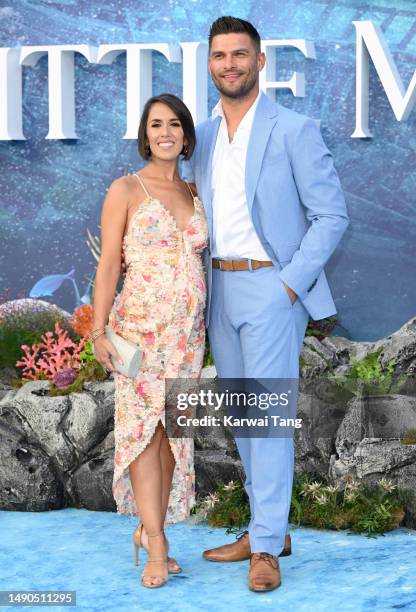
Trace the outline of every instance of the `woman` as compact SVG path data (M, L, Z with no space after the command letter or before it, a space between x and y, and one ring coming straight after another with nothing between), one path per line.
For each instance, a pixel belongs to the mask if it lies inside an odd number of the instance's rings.
M141 156L149 162L139 173L118 178L111 184L103 205L101 225L101 255L97 270L95 287L93 336L95 356L106 369L114 370L109 357L119 358L117 351L105 335L104 328L109 314L108 323L119 335L138 344L144 352L139 372L134 380L115 372L115 464L113 491L119 513L140 516L142 521L133 534L136 566L139 546L148 549L148 559L142 575L142 585L152 588L161 586L167 581L169 573L179 573L181 569L174 559L167 557L168 543L163 528L167 524L182 520L188 515L194 499L193 440L167 438L164 426L164 378L198 378L201 371L205 344L204 308L206 296L205 278L200 254L207 244L207 226L202 204L195 193L195 188L181 180L178 170L178 162L181 154L188 160L196 144L192 118L187 108L179 98L169 94L163 94L152 98L145 104L138 132L138 148ZM111 307L120 272L121 252L124 256L127 270L123 288Z

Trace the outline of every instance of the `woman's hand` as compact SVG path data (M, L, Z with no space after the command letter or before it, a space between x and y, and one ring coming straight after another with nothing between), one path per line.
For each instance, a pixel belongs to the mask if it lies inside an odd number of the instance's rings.
M113 356L114 361L117 361L121 364L123 364L123 360L117 351L114 346L107 337L103 334L97 338L94 342L94 352L96 360L101 364L104 369L111 371L116 371L111 361L111 356Z

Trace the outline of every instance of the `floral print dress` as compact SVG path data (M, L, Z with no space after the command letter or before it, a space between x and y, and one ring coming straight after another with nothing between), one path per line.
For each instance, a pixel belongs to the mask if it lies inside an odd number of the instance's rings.
M204 310L206 297L206 286L201 254L208 241L208 229L201 201L191 193L194 203L194 213L184 231L180 230L168 209L157 199L151 197L139 176L135 174L147 196L131 219L123 240L123 249L127 270L122 290L115 298L109 317L109 325L121 336L138 344L144 352L140 369L134 380L115 372L115 443L113 491L118 513L139 516L129 477L129 465L146 447L151 440L159 421L165 426L164 404L165 378L198 378L202 367L205 344ZM185 519L195 501L195 482L193 460L193 439L168 438L175 462L172 484L165 525Z

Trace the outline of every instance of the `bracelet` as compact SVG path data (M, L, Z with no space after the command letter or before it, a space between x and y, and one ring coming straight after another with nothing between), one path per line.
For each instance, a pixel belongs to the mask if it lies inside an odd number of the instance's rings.
M96 332L95 334L93 333L90 334L90 340L93 342L100 336L105 334L105 331L103 330L95 330Z
M98 334L106 333L104 329L96 329L98 330L93 330L90 335L93 337L94 336Z

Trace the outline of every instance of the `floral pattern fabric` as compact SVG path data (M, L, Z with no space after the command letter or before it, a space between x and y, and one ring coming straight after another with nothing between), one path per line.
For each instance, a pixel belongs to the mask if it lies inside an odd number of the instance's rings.
M123 241L123 249L127 270L122 290L115 298L109 317L109 325L121 336L138 344L144 353L140 369L134 380L115 372L115 442L114 473L112 489L118 513L139 516L129 477L129 465L149 444L159 421L165 426L164 404L165 378L198 378L202 367L205 344L204 310L206 297L206 288L201 253L207 245L208 231L202 203L198 198L194 197L194 213L184 231L179 229L173 216L160 201L149 196L133 215ZM168 438L175 462L172 484L165 525L185 519L195 501L195 483L192 439Z

